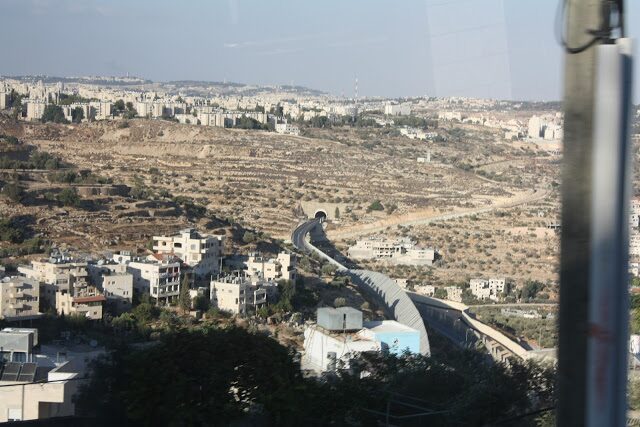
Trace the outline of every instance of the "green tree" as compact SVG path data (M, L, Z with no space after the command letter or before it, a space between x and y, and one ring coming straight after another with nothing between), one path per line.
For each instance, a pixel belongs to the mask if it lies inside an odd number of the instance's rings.
M114 109L119 112L123 112L125 109L125 104L124 100L120 99L114 102Z
M41 117L42 122L68 123L65 117L62 107L56 105L50 104L45 107L42 118Z
M11 182L4 185L2 189L2 194L11 200L15 202L21 202L24 197L25 193L23 187L17 182Z
M380 211L384 210L384 206L382 204L380 200L375 200L375 201L371 203L367 209L367 212L376 211Z
M440 287L439 287L435 289L434 293L434 297L437 298L442 299L446 299L447 297L447 292L444 288Z
M84 118L85 118L84 114L84 110L82 107L78 106L72 110L72 123L81 123Z
M245 232L242 239L244 243L250 243L255 242L257 238L256 237L255 233L249 231L245 231Z
M337 270L337 268L334 264L327 263L322 266L321 271L323 276L330 276L334 275Z
M205 295L197 295L193 300L193 305L196 310L201 310L199 311L206 312L210 307L210 303L209 298Z
M179 307L185 312L189 311L191 307L191 298L189 293L191 280L189 275L185 274L181 283L179 296L178 301Z
M339 219L340 217L340 212L339 207L337 207L335 208L334 217L335 219Z
M65 206L76 206L76 207L80 205L80 198L75 188L70 187L62 190L56 197L57 200Z

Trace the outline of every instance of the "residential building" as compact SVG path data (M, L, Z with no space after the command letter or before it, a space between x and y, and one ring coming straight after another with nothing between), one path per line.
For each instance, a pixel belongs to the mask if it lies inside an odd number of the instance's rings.
M0 91L0 110L6 109L9 107L10 101L10 92Z
M0 363L5 362L33 362L33 348L38 345L38 330L30 328L5 328L0 331Z
M86 287L89 283L88 282L87 262L75 260L64 254L56 253L47 259L32 261L30 266L19 266L18 271L28 278L36 280L40 283L40 305L42 311L56 306L55 300L57 291L62 290L69 292Z
M412 241L408 239L390 240L378 237L374 237L366 239L358 240L355 245L348 248L348 256L354 259L375 259L384 260L395 264L414 265L432 265L436 257L436 251L432 248L426 248L418 246Z
M47 357L35 357L32 348L38 344L38 335L36 329L7 329L0 331L0 407L0 422L34 420L58 417L70 417L75 415L75 406L73 402L73 397L77 392L81 382L72 380L80 375L82 362L78 359L68 361L58 362Z
M271 296L272 299L277 292L277 286L272 282L267 282L262 280L252 281L249 276L239 274L220 277L211 281L210 288L210 299L212 306L234 314L246 314L250 311L254 311L266 305Z
M397 104L387 103L384 108L384 114L393 116L410 115L411 113L411 104L407 103Z
M471 292L477 299L490 299L496 301L501 298L501 294L505 291L506 281L504 278L493 278L489 279L471 279L469 283Z
M26 102L27 108L27 114L26 119L32 121L40 120L43 117L46 105L48 105L43 101L39 101L29 100Z
M460 302L462 302L462 293L463 289L456 286L448 286L444 288L447 293L447 299L451 301Z
M88 286L80 292L71 292L64 290L60 290L56 292L56 310L59 315L76 315L83 316L91 320L101 320L103 317L104 307L106 302L106 298L95 286Z
M267 281L289 280L294 281L296 278L296 258L294 254L282 252L275 258L267 258L263 257L258 253L251 253L244 265L249 275L256 275Z
M462 115L460 112L452 111L440 111L438 114L438 119L440 120L451 121L455 120L460 121L462 121Z
M2 277L0 280L0 320L12 321L32 319L39 317L41 315L39 308L40 285L38 281L21 276L13 276L9 277Z
M128 311L132 308L133 290L133 275L127 271L127 266L123 264L119 264L113 261L101 261L97 263L92 263L88 264L88 270L93 284L102 291L107 300L107 307L114 313L119 314Z
M328 306L317 310L317 323L308 325L304 333L304 351L301 362L302 369L316 374L336 371L350 368L350 361L359 354L367 352L387 352L399 355L406 351L419 354L419 345L420 337L418 331L394 321L381 321L363 322L362 312L350 307L333 308Z
M180 292L181 280L181 263L179 259L171 256L155 256L150 258L135 258L131 261L125 261L128 273L132 274L133 278L133 286L136 292L140 294L148 294L158 301L169 303L176 300Z
M193 273L200 277L207 277L220 273L220 264L223 257L224 245L225 236L217 235L201 234L194 229L183 229L177 235L165 236L153 236L153 250L160 254L172 254L181 259L184 264L192 269Z
M296 135L296 136L300 134L300 131L298 127L290 124L288 123L276 123L275 126L275 130L277 133L289 135Z

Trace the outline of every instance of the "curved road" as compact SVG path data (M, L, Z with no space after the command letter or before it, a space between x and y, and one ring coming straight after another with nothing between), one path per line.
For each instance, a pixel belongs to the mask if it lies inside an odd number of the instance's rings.
M361 290L377 301L380 306L384 307L386 312L397 321L418 331L420 335L420 352L424 355L430 355L430 346L425 326L422 317L414 304L404 290L397 285L393 280L384 274L366 270L349 269L320 250L307 241L306 237L312 232L315 227L321 226L321 222L317 219L313 219L299 225L292 233L291 239L294 246L299 250L305 252L312 252L336 266L342 272L347 274L353 283L359 286Z

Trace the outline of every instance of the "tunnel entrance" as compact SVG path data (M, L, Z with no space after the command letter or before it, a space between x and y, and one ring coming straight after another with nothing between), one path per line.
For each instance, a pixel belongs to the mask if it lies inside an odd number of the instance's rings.
M325 211L323 210L317 210L315 213L314 217L315 219L319 219L321 222L325 222L327 218L327 215Z

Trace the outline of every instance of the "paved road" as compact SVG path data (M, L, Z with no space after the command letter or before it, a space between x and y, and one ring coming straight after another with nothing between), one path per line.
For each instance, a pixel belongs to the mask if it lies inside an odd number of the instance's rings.
M416 330L420 333L420 352L425 355L430 355L430 347L426 330L423 320L416 307L404 290L397 285L394 281L384 274L367 270L349 269L340 263L321 251L306 240L306 235L319 224L319 220L311 220L301 224L292 232L291 241L298 250L305 252L312 252L332 263L344 274L348 275L352 283L356 284L362 291L377 301L380 307L385 307L385 311L397 321Z
M393 221L381 223L376 222L364 225L360 228L353 230L347 230L341 231L338 229L329 233L329 237L336 239L344 239L355 238L363 235L375 233L383 230L390 226L392 227L400 225L405 226L430 224L430 223L486 213L499 209L510 208L540 200L546 198L551 192L545 189L534 189L530 195L518 198L515 200L509 200L490 206L445 214L436 215L432 215L417 219L402 221L401 217L398 221Z

